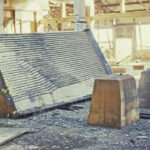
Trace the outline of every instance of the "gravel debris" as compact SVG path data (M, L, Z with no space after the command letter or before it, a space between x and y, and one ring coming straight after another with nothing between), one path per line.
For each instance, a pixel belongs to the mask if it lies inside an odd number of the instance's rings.
M90 103L90 101L86 102L80 103L80 109L73 109L72 111L66 110L57 109L33 115L25 118L19 119L9 119L5 120L5 124L12 125L16 127L22 127L29 128L33 131L18 138L10 142L5 145L0 147L0 150L16 150L20 148L19 150L32 150L30 149L39 150L97 150L126 150L130 149L139 150L143 149L144 150L150 150L150 120L141 119L135 123L129 125L125 127L120 130L116 129L112 129L98 126L92 126L88 125L88 118ZM13 148L16 146L16 149ZM75 104L72 105L75 106Z

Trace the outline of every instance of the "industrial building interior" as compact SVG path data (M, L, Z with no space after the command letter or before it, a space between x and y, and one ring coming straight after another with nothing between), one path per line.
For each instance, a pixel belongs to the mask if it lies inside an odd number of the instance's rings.
M116 149L121 150L125 149L146 150L150 149L150 62L150 0L46 0L0 0L0 135L0 149L5 150L83 150L111 150Z

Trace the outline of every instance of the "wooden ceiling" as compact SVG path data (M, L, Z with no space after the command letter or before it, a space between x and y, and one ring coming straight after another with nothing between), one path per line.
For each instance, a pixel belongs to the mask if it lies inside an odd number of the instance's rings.
M103 13L119 13L120 11L121 0L95 0L96 14ZM125 0L125 11L127 12L142 11L149 11L150 9L150 0Z

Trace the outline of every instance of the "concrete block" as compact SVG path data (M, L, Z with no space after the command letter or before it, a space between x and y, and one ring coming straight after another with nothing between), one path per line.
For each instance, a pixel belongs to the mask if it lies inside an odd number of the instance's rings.
M140 108L150 108L150 69L146 69L148 70L144 70L141 74L140 80L138 88L139 102L140 102L139 105L140 103Z
M132 76L128 75L109 75L102 79L96 79L94 85L93 91L92 100L90 108L90 112L88 118L88 123L92 125L97 125L114 128L120 128L139 119L139 109L138 93L137 93L135 80Z

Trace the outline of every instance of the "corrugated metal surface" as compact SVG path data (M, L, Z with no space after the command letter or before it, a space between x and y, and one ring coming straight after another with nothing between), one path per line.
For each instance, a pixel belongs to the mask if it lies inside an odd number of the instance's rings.
M12 35L4 34L0 35L0 69L2 73L3 78L11 96L11 100L6 100L8 106L14 104L18 112L18 113L22 114L36 111L38 109L43 109L48 108L52 106L57 105L63 102L70 102L79 99L83 99L84 96L88 96L92 91L93 83L93 79L106 74L110 74L111 72L107 63L92 35L88 29L87 31L67 32L60 32L29 34L10 34ZM1 90L5 86L1 85Z

